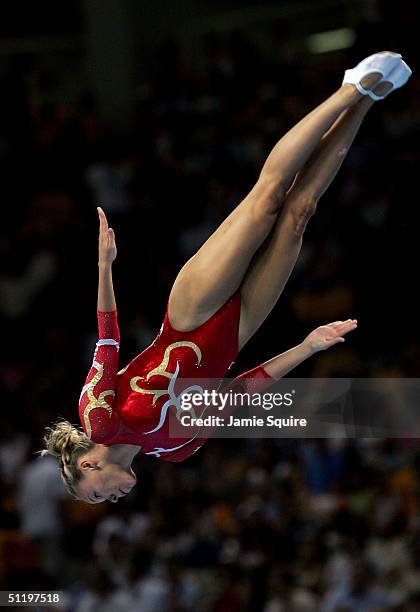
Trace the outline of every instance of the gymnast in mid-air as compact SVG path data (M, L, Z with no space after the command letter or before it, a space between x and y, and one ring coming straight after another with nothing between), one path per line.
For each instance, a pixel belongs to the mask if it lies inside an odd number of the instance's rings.
M166 461L179 462L189 457L200 448L208 436L197 433L186 439L175 439L169 435L169 423L180 415L179 396L174 392L176 379L223 379L239 352L259 328L278 300L298 258L306 225L316 209L317 203L337 173L367 112L373 104L407 82L412 72L399 54L385 51L369 56L352 69L346 70L342 86L285 134L270 152L252 189L180 271L172 287L163 324L154 342L120 371L118 362L120 338L112 278L112 264L117 254L115 236L102 209L98 207L99 225L99 280L97 310L99 334L92 365L79 399L80 428L62 419L46 430L44 454L52 454L59 459L62 479L71 495L88 503L114 502L131 491L137 479L130 465L138 452ZM312 331L300 344L234 379L246 391L256 383L272 384L314 353L344 341L344 336L357 327L357 320L350 319L326 324Z

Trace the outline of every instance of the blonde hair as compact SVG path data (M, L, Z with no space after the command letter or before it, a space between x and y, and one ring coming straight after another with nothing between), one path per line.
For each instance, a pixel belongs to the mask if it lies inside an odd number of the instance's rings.
M63 481L68 491L74 497L78 499L75 487L82 477L82 473L77 464L78 459L96 445L86 436L83 430L74 426L69 422L65 420L59 420L51 427L46 427L46 433L43 439L45 444L45 449L38 451L41 456L51 455L59 459L61 475Z

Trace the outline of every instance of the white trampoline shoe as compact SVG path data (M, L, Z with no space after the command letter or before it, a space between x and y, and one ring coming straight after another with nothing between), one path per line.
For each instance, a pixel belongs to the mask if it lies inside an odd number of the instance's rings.
M402 59L401 54L385 51L369 56L360 62L355 68L346 70L342 84L347 83L354 84L361 94L370 96L373 100L379 100L383 99L392 91L406 83L411 73L411 71ZM381 96L376 94L372 91L364 88L361 84L362 80L366 75L377 73L382 75L380 80L375 84L375 88L384 81L392 83L392 88Z
M386 78L381 81L385 80L392 83L393 87L384 95L386 95L399 88L406 84L412 73L412 71L403 59L399 63ZM385 96L380 97L382 100ZM378 83L375 87L380 84Z

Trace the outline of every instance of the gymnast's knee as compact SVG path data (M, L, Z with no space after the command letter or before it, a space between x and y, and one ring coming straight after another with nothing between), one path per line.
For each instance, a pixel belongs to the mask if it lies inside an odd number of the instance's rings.
M294 235L299 237L302 236L310 219L316 211L318 198L313 197L305 197L294 202L290 207L288 211L289 216L293 230Z
M278 215L283 205L286 193L286 187L284 182L280 177L270 178L261 177L254 188L258 191L256 202L256 211L259 215L268 216Z

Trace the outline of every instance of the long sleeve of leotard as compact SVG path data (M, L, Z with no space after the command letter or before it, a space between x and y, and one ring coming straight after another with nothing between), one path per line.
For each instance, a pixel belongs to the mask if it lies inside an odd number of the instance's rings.
M230 392L242 394L248 393L249 395L260 393L275 384L276 380L267 373L262 363L261 365L254 368L225 383L218 391L226 394ZM237 405L228 402L224 409L223 416L228 416L237 410Z
M258 393L263 391L273 385L277 381L269 375L262 364L243 373L231 381L227 386L240 392L245 393Z
M112 407L115 394L116 379L118 368L120 335L117 318L117 309L107 312L97 311L99 337L96 345L91 368L87 377L79 399L79 415L81 423L86 434L91 440L97 443L104 443L115 435L119 427L119 418Z
M269 375L262 364L254 368L225 383L219 390L220 392L225 393L232 391L233 393L250 394L261 393L266 389L272 386L277 380ZM225 416L236 410L236 406L228 404L225 409Z

